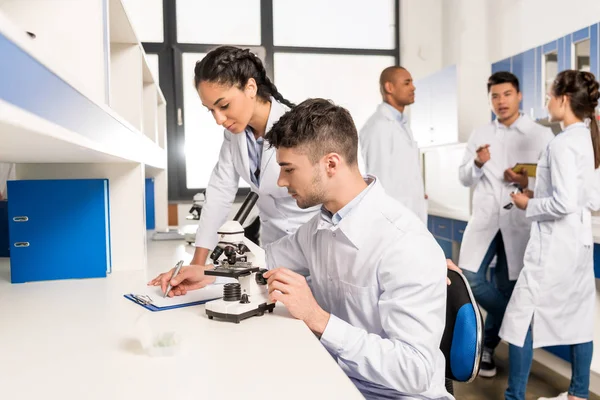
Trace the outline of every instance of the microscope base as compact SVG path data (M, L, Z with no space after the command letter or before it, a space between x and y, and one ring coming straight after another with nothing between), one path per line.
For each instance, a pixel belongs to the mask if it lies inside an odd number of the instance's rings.
M266 312L272 313L274 309L275 305L274 303L270 304L263 303L256 308L251 310L240 312L242 313L237 314L230 312L221 313L206 309L206 313L209 319L215 318L236 323L253 316L262 316Z

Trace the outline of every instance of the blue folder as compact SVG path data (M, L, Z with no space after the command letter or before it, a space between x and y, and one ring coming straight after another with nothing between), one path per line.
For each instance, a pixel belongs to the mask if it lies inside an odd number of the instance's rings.
M11 267L11 283L64 279L103 278L111 271L110 235L109 184L108 179L58 179L56 180L22 180L8 181L8 189L10 196L8 203L8 215Z

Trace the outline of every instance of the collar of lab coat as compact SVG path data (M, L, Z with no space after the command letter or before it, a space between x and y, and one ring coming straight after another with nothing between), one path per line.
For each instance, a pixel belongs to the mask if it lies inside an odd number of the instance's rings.
M533 132L536 126L536 122L534 121L528 116L520 112L520 116L513 124L510 128L507 128L504 124L499 123L498 119L494 120L494 125L495 123L496 128L503 129L512 129L513 128L522 133L527 134Z
M270 98L271 104L271 109L268 118L265 133L271 130L272 126L289 110L286 106L276 100L276 99L272 97Z
M273 126L281 117L284 114L289 110L286 106L279 102L274 98L270 96L271 107L267 122L265 133L269 131ZM253 133L249 125L245 130L246 135L242 135L246 141L245 136Z
M393 121L397 121L401 123L405 124L407 121L405 113L399 111L389 104L383 101L378 107L378 112L388 119Z
M244 178L251 186L252 188L256 189L257 187L251 179L249 171L248 140L246 135L253 135L251 128L247 127L244 134L234 135L239 144L240 148L242 151L242 160L244 168ZM280 118L284 114L289 110L286 106L280 103L272 97L270 99L271 103L271 107L267 122L265 133L269 131L272 127ZM269 143L265 141L263 144L263 152L261 160L261 165L260 167L261 171L266 171L266 165L268 164L275 153L274 149L270 147ZM249 175L245 175L246 171Z
M374 180L366 190L369 190L363 197L338 224L334 226L322 220L316 225L315 233L322 229L339 230L351 241L355 248L359 249L365 242L369 240L369 231L364 227L372 222L373 213L379 209L378 204L379 200L386 196L385 192L383 188L376 177L372 175L367 175L367 179L372 179Z

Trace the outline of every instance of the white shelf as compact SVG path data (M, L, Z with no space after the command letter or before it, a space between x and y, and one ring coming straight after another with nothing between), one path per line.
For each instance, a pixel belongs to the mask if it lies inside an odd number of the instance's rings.
M154 83L145 83L143 87L143 114L144 118L143 123L143 131L145 135L155 143L158 143L158 118L157 114L158 110L157 91Z
M166 137L167 133L166 126L166 103L162 103L158 104L157 117L157 129L158 141L157 143L161 149L166 149Z
M133 126L138 131L142 130L143 89L141 51L138 45L115 43L111 43L110 48L110 106L114 110Z
M130 131L123 124L123 135L117 134L96 140L65 128L4 101L0 101L0 160L5 162L26 163L54 163L77 162L103 163L142 162L161 169L166 168L166 152L144 136L139 136ZM120 147L115 142L121 143Z
M167 228L167 209L166 102L155 77L151 73L141 45L120 0L0 0L0 74L0 161L17 163L17 179L109 178L113 271L146 268L146 233L144 217L145 190L144 179L149 175L155 179L156 228ZM25 31L36 33L36 39L31 39Z
M102 0L1 0L0 5L0 33L16 43L44 65L85 95L96 102L104 102L106 98L106 71L104 45L104 33ZM32 40L25 32L33 32L37 37Z
M109 33L110 43L131 44L139 44L133 26L121 1L122 0L108 0L108 7Z
M19 53L22 65L17 65L13 54L8 54L0 60L0 70L13 76L9 95L0 96L4 100L0 122L3 127L2 135L11 144L0 148L0 161L41 162L105 162L109 160L141 162L159 168L166 168L166 155L163 135L166 108L161 105L165 99L156 85L156 109L148 112L156 115L157 135L150 138L142 134L144 113L143 101L144 81L153 82L154 77L149 73L144 74L147 64L139 43L126 45L117 43L105 44L102 39L104 33L116 40L131 40L126 31L133 33L133 29L118 29L126 15L120 0L109 0L112 32L104 32L104 25L98 15L103 15L103 0L3 0L0 4L0 33L10 44L12 52ZM21 70L34 71L39 75L19 79ZM78 46L71 44L73 34L71 24L77 30ZM24 30L34 31L38 37L32 41ZM106 97L111 99L111 108L106 103ZM60 141L66 142L61 149ZM110 89L107 97L106 87Z

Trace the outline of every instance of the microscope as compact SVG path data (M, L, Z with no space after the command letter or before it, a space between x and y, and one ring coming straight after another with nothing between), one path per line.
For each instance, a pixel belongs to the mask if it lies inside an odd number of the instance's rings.
M210 256L216 268L205 271L205 275L226 277L236 279L238 283L228 283L224 285L223 298L207 302L205 306L206 313L209 319L217 318L238 323L242 320L256 315L260 316L264 315L265 311L273 312L275 304L268 301L268 293L267 282L262 273L267 272L264 250L245 237L242 225L258 199L258 194L250 192L232 221L228 221L218 230L219 242Z
M197 193L193 198L193 202L192 206L189 211L190 215L186 216L186 220L200 220L200 216L205 202L205 192L200 192L202 193Z

